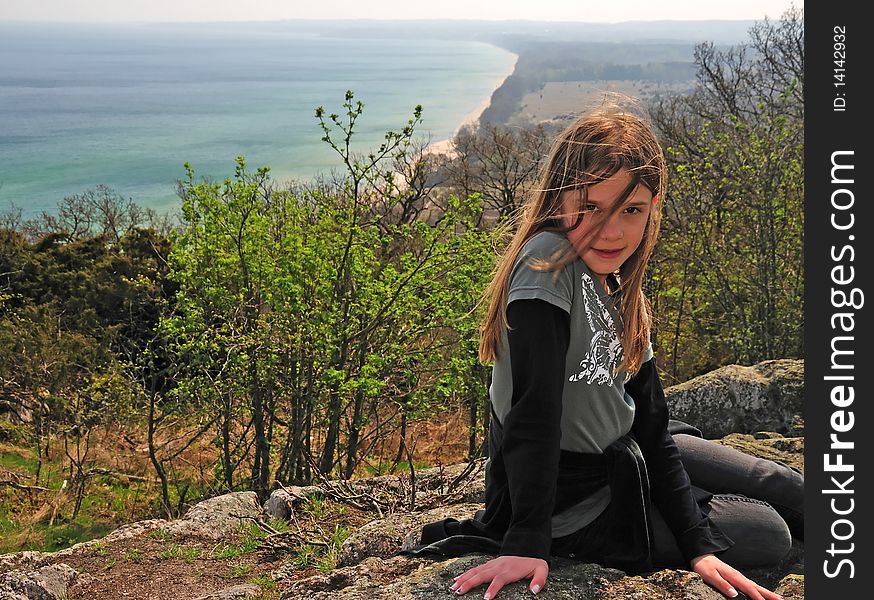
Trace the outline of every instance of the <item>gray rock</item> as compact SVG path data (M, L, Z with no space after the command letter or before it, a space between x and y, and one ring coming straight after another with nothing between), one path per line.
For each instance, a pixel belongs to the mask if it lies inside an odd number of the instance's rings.
M752 433L768 431L789 435L798 435L796 421L803 411L803 361L792 359L769 360L752 366L728 365L678 385L669 387L665 392L672 417L689 423L699 428L706 438L717 438L733 433Z
M356 565L334 569L330 573L297 580L283 586L282 600L305 598L309 600L339 597L357 597L342 594L363 592L362 598L379 597L370 595L380 588L393 582L403 581L409 575L431 564L430 560L399 556L386 559L371 557ZM290 567L281 567L272 577L278 581L283 579L286 572L294 570ZM404 598L403 594L385 597Z
M170 533L176 536L202 536L215 539L219 539L238 531L240 527L248 522L248 518L254 518L262 516L262 510L258 503L257 495L253 492L235 492L207 499L193 506L183 518L167 523L163 528Z
M96 542L106 543L119 541L136 537L153 530L166 526L169 522L164 519L150 519L127 524L120 527L114 530L101 539L90 542L84 542L83 545L92 544ZM75 549L78 545L71 547Z
M410 547L418 543L422 525L448 517L452 517L460 520L473 516L477 510L484 507L480 504L451 505L416 513L404 512L396 512L383 519L377 519L362 526L346 539L341 547L337 563L340 568L356 564L369 557L390 557L396 554L399 549Z
M66 556L83 552L98 544L104 544L132 538L162 527L169 523L164 519L149 519L126 524L114 530L102 538L78 543L72 546L47 555L57 557L62 556Z
M311 498L324 496L324 491L318 486L290 486L274 490L264 505L264 511L269 515L276 518L285 519L289 519L293 513L294 508Z
M64 563L46 566L34 571L27 571L15 570L4 573L0 578L0 599L7 600L58 600L66 597L68 588L76 578L79 573Z
M260 587L254 584L241 584L216 592L198 597L193 600L241 600L258 596L261 592Z
M16 569L20 570L25 569L32 569L46 564L46 561L54 556L53 553L33 551L22 551L20 552L0 555L0 572L4 572Z
M437 562L432 560L401 557L382 559L371 557L354 566L337 569L331 573L299 580L284 589L283 600L306 598L310 600L386 600L393 599L443 600L459 597L449 590L454 577L493 558L485 555L469 555ZM703 583L698 575L690 572L669 570L656 572L646 577L626 577L623 572L596 565L555 558L546 586L536 597L548 600L614 600L668 598L679 600L724 600L723 596ZM506 585L499 594L505 600L529 600L533 597L529 588L530 580L523 580ZM468 593L471 598L480 598L488 586L484 584Z
M449 570L448 575L442 572L419 574L420 569L437 569L433 558L397 556L397 550L417 544L422 524L448 517L462 519L473 515L482 504L467 504L444 507L417 514L400 513L367 523L342 546L337 570L329 574L296 582L293 590L304 590L306 585L311 586L311 591L324 592L332 597L353 599L410 598L448 598L441 586L450 586L455 575L494 557L478 554L476 558L449 559L439 563ZM588 599L665 598L691 600L723 600L721 595L712 590L695 573L679 570L664 570L645 577L629 577L619 571L555 557L546 588L538 596L544 598L573 598ZM769 589L793 590L784 600L803 597L803 558L803 544L795 540L792 550L779 565L744 572L751 578ZM500 594L508 600L532 597L525 584L514 584ZM289 573L279 572L273 576L279 580L289 577ZM464 568L454 566L456 560L463 560ZM487 586L482 586L474 597L479 597ZM330 597L315 595L311 600ZM291 594L282 598L303 597ZM402 536L403 540L398 546L397 539Z

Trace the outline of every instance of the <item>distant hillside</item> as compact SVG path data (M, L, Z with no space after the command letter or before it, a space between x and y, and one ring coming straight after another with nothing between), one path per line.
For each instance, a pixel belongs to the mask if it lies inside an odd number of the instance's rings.
M638 82L661 86L691 83L695 79L696 67L693 60L695 43L635 42L612 43L598 42L546 42L527 37L514 36L505 38L500 45L520 55L514 71L492 95L490 104L480 117L480 123L507 123L517 117L524 107L526 95L539 92L541 96L549 83L582 82ZM551 116L574 111L573 107L566 106Z

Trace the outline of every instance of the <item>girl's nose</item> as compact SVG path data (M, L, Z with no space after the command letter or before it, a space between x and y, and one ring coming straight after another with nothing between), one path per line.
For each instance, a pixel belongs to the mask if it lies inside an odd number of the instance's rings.
M624 236L624 232L617 214L612 216L604 225L601 231L601 237L606 240L616 240L620 239Z

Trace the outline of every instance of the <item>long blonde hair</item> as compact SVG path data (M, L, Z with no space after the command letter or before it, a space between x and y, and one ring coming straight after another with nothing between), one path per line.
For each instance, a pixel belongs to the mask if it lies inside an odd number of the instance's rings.
M479 360L485 364L495 361L501 347L501 332L507 328L506 306L509 277L520 252L527 241L539 232L548 230L566 233L582 221L587 200L587 187L605 180L624 169L632 176L629 185L614 201L599 223L590 230L583 242L588 248L607 220L619 210L638 185L643 184L656 197L640 245L619 269L621 300L619 311L622 327L621 342L624 355L618 369L633 373L639 369L649 341L651 308L642 291L645 270L658 236L667 175L663 152L651 128L643 117L625 111L616 104L609 104L582 116L558 135L540 171L539 184L530 194L517 217L519 226L495 268L483 299L489 306L480 329ZM564 224L562 191L580 189L580 203L574 224L569 227ZM569 245L567 250L553 257L551 262L531 266L538 268L558 271L578 257L577 251Z

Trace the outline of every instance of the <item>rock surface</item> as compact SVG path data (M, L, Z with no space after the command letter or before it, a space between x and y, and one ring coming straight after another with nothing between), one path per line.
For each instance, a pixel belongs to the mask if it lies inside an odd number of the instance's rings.
M275 518L286 519L290 519L295 508L306 501L310 498L324 496L324 490L317 486L290 486L283 488L277 489L273 491L263 507L265 512L269 515Z
M387 559L369 558L356 565L337 569L330 574L299 580L286 589L281 597L285 600L304 598L311 600L392 600L396 599L441 600L458 597L449 589L456 576L492 558L491 556L474 554L435 562L429 559L395 557ZM643 600L724 600L723 596L705 584L698 575L687 571L665 570L656 572L644 577L629 577L619 571L596 565L555 558L546 586L536 597L546 600L625 600L636 598ZM506 585L499 594L505 600L529 600L533 597L526 580ZM784 600L803 600L803 585L798 586L797 577L789 576L793 591L787 594L783 584L777 589L784 592ZM471 598L480 598L488 586L484 584L469 592Z
M234 492L205 500L192 507L183 518L166 523L163 527L166 531L176 536L201 536L216 539L220 539L239 530L240 526L246 524L249 518L259 517L263 514L256 494L252 492Z
M224 590L195 598L194 600L240 600L257 597L260 593L260 587L254 584L240 584Z
M17 570L9 571L0 576L0 600L58 600L66 598L68 588L75 580L78 574L75 570L62 563L42 567L34 571L21 571Z
M752 434L761 431L770 431L788 435L798 435L796 419L803 413L803 360L781 359L762 362L752 366L729 365L664 390L672 417L694 425L709 439L718 438L734 433Z
M361 527L345 540L341 547L337 566L345 567L356 564L369 557L392 557L402 548L407 548L417 544L422 525L434 521L449 517L460 519L472 517L478 509L484 508L482 504L466 503L435 508L422 512L397 512L384 519L377 519Z

